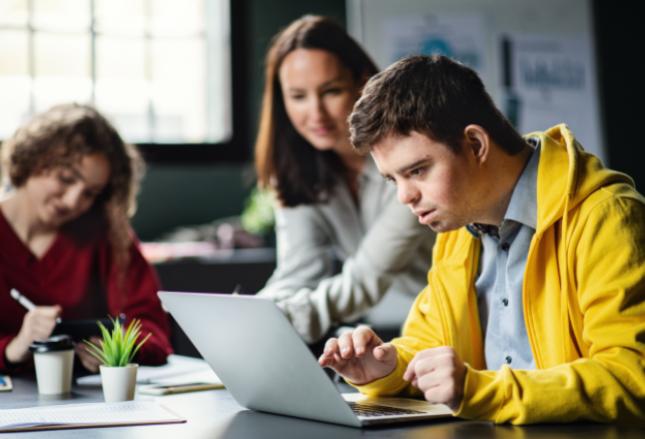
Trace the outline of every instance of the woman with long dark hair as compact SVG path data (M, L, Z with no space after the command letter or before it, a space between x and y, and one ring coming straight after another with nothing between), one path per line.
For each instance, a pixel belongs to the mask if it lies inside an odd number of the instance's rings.
M305 16L292 23L275 37L266 57L265 82L260 126L255 148L259 186L273 190L276 196L276 228L278 252L277 268L260 295L275 300L304 339L309 342L318 341L332 326L354 321L379 303L386 294L394 301L406 294L408 299L398 307L401 323L412 299L424 287L434 236L432 232L418 224L411 212L397 202L394 187L386 184L369 156L357 155L350 142L347 120L366 80L378 70L368 55L341 27L328 18L317 16ZM335 270L335 261L341 261L340 270Z

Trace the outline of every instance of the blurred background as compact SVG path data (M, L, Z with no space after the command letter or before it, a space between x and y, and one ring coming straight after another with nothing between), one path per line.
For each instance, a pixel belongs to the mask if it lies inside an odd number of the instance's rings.
M567 122L586 148L600 156L607 165L630 174L642 192L644 185L637 130L641 113L633 103L642 93L642 75L637 65L642 46L635 14L619 4L598 0L276 0L0 0L0 141L31 115L61 101L90 102L106 113L128 141L138 143L148 165L133 223L149 258L155 263L165 288L202 291L257 290L271 273L275 259L271 229L271 198L254 192L253 147L263 84L263 56L272 36L293 20L307 13L333 16L362 43L381 68L410 53L442 53L459 59L479 71L495 100L521 132L540 130L559 122Z

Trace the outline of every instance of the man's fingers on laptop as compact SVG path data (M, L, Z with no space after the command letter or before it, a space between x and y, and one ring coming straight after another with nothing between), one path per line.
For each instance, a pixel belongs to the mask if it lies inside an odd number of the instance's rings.
M355 353L359 357L363 356L368 350L368 346L376 346L382 343L381 339L379 338L371 328L365 325L359 325L356 330L352 331L352 339Z
M408 364L406 370L403 375L403 379L410 382L414 381L418 379L420 373L425 373L425 369L421 369L418 367L418 363L423 361L429 354L433 349L426 349L428 350L421 351L416 354Z
M327 356L323 353L318 359L319 364L324 367L327 367L329 362L329 360Z
M335 364L334 368L338 373L342 375L346 375L348 372L351 373L350 369L352 368L352 359L344 359L337 355L339 354L335 354Z
M325 354L330 354L334 351L338 349L338 339L333 337L328 339L325 343L325 344L323 352Z
M338 340L335 338L331 338L326 341L324 349L322 354L319 359L319 363L323 366L329 366L334 360L334 353L338 352Z
M386 362L396 358L396 350L395 346L390 343L383 343L373 348L373 354L375 359L382 362Z
M320 365L326 367L330 367L340 373L340 369L346 366L348 360L344 359L341 355L341 349L339 341L337 338L331 338L325 343L325 347L323 353L318 360Z
M402 378L407 381L411 382L417 379L414 371L415 369L415 360L418 358L415 356L408 364L408 365L404 373Z
M352 333L348 332L341 335L338 340L338 345L340 349L340 356L344 359L351 359L354 355L354 347L353 342Z
M324 367L327 367L332 369L341 375L344 375L346 369L350 360L345 360L340 357L337 353L333 353L328 355L323 355L319 360L319 364Z

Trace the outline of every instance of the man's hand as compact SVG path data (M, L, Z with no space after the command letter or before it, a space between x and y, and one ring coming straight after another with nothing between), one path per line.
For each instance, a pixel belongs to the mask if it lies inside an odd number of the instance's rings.
M102 362L90 353L90 348L84 343L80 343L75 346L75 351L79 358L83 366L89 371L93 373L99 372L99 366ZM102 343L100 337L92 336L89 341L100 348Z
M326 343L324 351L318 362L325 367L329 367L349 381L357 385L365 384L388 375L395 369L397 362L396 348L388 343L384 343L374 332L371 328L362 325L353 331L345 333L338 338L331 338Z
M405 380L409 381L423 393L426 400L432 403L440 403L449 406L454 412L462 401L466 367L452 347L444 346L425 350L418 352L409 364L403 376Z
M63 309L58 304L56 306L39 306L30 311L25 314L21 328L19 332L16 336L7 346L5 353L6 358L12 363L19 363L25 361L29 356L29 347L33 341L37 340L41 341L47 339L51 334L56 324L56 320Z

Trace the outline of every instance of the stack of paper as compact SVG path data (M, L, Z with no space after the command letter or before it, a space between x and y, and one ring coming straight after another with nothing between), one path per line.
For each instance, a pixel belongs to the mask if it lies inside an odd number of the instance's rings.
M139 366L137 374L137 384L153 384L176 385L194 382L202 382L222 385L221 382L209 366L204 360L178 355L169 355L167 364L162 366ZM83 386L101 386L101 378L99 374L81 377L77 379L77 384Z
M77 404L50 406L42 406L29 408L0 410L0 432L78 428L89 428L132 425L181 423L186 421L154 401L126 401L128 402Z

